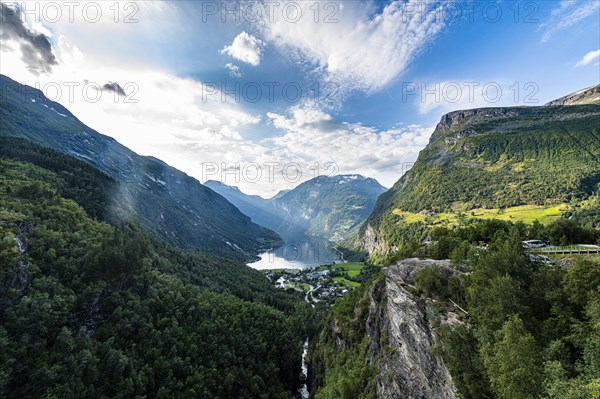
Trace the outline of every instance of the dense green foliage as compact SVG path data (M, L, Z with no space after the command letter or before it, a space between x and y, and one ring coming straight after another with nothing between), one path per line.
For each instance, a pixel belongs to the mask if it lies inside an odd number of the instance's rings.
M447 288L440 269L435 266L428 266L419 271L415 276L415 284L417 289L429 296L434 297L432 296L442 297L447 295Z
M0 158L10 159L34 164L57 174L59 186L59 194L63 197L74 201L81 205L90 216L101 219L107 216L104 211L110 206L117 189L115 181L107 175L87 164L72 157L39 145L34 144L24 139L0 136Z
M59 163L47 163L44 151L24 145L24 151L17 154L4 151L4 156L38 163L47 169L28 163L0 158L0 397L14 398L33 397L63 398L156 397L289 398L298 387L302 341L315 315L299 296L273 289L262 274L241 264L188 250L181 250L162 243L130 221L115 227L94 218L94 211L104 203L92 183L109 184L111 180L71 160L64 161L79 174L65 174Z
M541 240L552 245L563 246L582 244L595 244L600 242L600 230L582 226L576 219L571 220L562 218L543 226L537 221L529 225L521 222L515 223L492 219L483 221L473 220L468 221L461 227L450 228L440 227L425 229L430 233L429 237L433 240L429 245L423 246L420 239L413 239L407 243L399 246L397 250L385 256L372 255L370 259L380 265L388 265L396 263L399 259L413 257L426 257L439 260L451 258L457 266L466 260L470 249L474 246L485 245L493 240L501 232L506 235L512 228L518 231L522 240Z
M569 204L572 209L567 215L590 227L600 226L598 194L600 187L600 105L581 105L564 107L534 107L483 109L454 112L444 116L435 131L428 146L423 150L413 168L395 184L393 188L380 197L374 210L361 232L363 238L368 224L390 247L424 237L423 223L405 224L400 216L393 214L394 210L413 212L463 212L478 208L499 209L521 205Z
M372 284L368 283L354 290L347 296L337 301L328 318L324 323L317 341L312 344L309 352L312 369L312 379L313 391L316 399L375 399L375 393L374 380L376 364L369 364L365 360L367 354L368 340L365 328L369 305L368 291Z
M500 224L487 250L472 249L464 266L469 273L462 276L461 292L451 291L450 296L469 312L468 324L443 325L438 329L439 349L462 396L466 398L490 398L507 399L560 398L566 399L587 398L599 394L598 385L600 381L600 348L598 344L600 320L600 261L583 258L577 260L569 269L539 261L525 252L521 242L523 233L518 226L510 226L508 232Z
M414 275L416 288L407 287L410 291L436 300L435 311L430 314L438 339L435 350L443 358L461 398L474 399L586 399L600 395L600 257L574 257L566 267L530 253L524 249L522 241L529 238L541 238L549 241L576 242L598 240L598 231L587 229L570 220L560 220L549 225L516 223L493 220L472 223L461 228L436 228L431 233L432 243L405 247L404 257L437 255L441 259L451 258L459 271L449 276L438 266L424 267ZM365 341L368 297L364 293L367 287L363 286L362 293L358 290L337 304L322 331L311 358L316 368L317 398L358 398L373 391L364 373L368 371L369 356L365 349L374 343ZM462 321L446 323L437 318L451 307L461 314ZM456 309L455 303L468 313Z
M202 251L246 261L254 258L260 250L283 242L277 234L254 223L229 202L191 177L154 158L140 156L111 138L98 133L85 125L64 107L46 98L41 91L20 84L0 74L0 136L20 137L75 157L96 167L118 182L118 192L113 196L112 219L126 219L132 216L145 228L169 243L185 248L194 248ZM46 159L49 151L41 153ZM51 167L46 163L43 167Z

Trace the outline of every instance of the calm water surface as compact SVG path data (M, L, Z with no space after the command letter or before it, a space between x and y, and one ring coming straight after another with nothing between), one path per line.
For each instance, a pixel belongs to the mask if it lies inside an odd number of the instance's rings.
M301 269L314 267L326 264L334 263L339 261L339 255L334 249L334 243L328 240L316 237L300 236L293 236L291 237L284 237L285 245L260 255L261 259L256 262L248 264L250 267L261 270L276 269Z

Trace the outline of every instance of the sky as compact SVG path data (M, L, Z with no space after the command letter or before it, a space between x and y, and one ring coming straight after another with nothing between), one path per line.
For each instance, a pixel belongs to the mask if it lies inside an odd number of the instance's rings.
M600 83L600 2L594 0L520 1L342 1L122 1L37 1L3 2L0 23L0 72L20 82L39 88L50 98L61 103L87 125L116 139L141 155L152 155L201 180L220 180L247 193L268 197L318 175L362 174L390 187L408 170L426 144L442 115L453 110L495 106L540 105L571 92Z

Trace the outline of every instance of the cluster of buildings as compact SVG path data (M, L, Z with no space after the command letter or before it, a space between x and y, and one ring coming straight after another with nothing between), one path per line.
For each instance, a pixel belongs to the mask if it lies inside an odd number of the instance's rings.
M312 303L324 302L329 303L333 303L336 299L345 295L349 292L350 288L345 285L342 281L336 281L330 275L332 270L325 270L319 271L312 269L304 270L287 270L267 271L266 275L278 289L293 289L306 293L306 301Z

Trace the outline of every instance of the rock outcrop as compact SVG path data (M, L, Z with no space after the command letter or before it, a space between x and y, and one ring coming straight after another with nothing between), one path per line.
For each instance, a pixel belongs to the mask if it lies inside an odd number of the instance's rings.
M433 351L436 339L429 313L430 305L425 299L411 293L405 288L418 268L425 266L402 261L399 265L384 269L385 278L374 284L369 292L371 302L367 327L367 332L370 339L369 355L368 361L376 365L377 372L375 380L377 397L383 399L456 399L456 395L449 372L444 363ZM446 271L447 264L438 265Z
M381 236L371 225L367 225L364 233L360 243L360 247L363 248L370 253L376 253L387 254L390 252L390 248L386 242Z
M545 104L547 106L562 106L571 105L594 104L600 104L600 85L596 85L570 94Z

